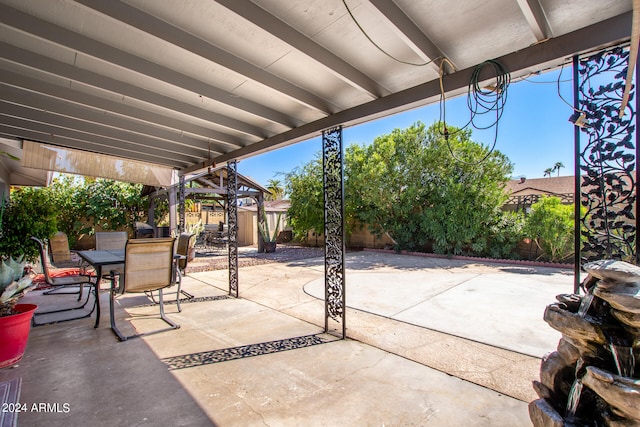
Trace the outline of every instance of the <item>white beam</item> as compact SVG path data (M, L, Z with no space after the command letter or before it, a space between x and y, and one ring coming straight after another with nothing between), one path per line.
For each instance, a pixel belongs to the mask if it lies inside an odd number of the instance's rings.
M531 30L538 41L544 40L553 36L550 26L539 0L517 0L519 6Z

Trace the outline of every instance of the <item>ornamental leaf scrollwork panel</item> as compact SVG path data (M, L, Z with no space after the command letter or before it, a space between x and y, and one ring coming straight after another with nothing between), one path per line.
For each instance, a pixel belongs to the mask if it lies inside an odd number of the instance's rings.
M342 323L342 333L344 337L345 327L344 250L345 246L344 237L344 206L343 173L342 128L338 127L323 132L323 172L325 236L325 329L328 329L328 319L330 318L337 322Z
M228 227L228 245L229 283L229 294L238 298L238 227L237 194L237 161L229 161L227 168L227 193Z
M587 142L581 144L580 153L575 160L580 162L581 182L580 200L582 205L581 222L581 250L582 262L605 258L623 260L636 263L637 245L636 240L637 220L635 212L636 192L635 170L637 153L637 144L635 140L636 116L632 102L628 104L621 118L619 114L628 66L629 52L628 47L617 47L579 60L578 68L579 82L577 86L579 110L584 113L586 126L581 128L582 140ZM635 88L631 88L630 100L634 100Z

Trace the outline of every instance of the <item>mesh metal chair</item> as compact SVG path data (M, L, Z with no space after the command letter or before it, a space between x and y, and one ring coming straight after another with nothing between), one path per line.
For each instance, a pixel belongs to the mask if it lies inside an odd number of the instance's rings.
M35 326L85 318L91 316L96 307L98 297L94 288L96 282L92 280L92 276L83 274L69 275L62 277L51 277L49 270L49 265L45 249L45 244L39 239L33 236L30 238L38 244L43 273L46 284L56 289L72 286L79 286L79 290L71 294L78 294L77 302L82 299L83 289L85 284L89 285L90 289L84 302L80 305L68 308L45 311L35 312L32 323ZM94 305L89 313L81 316L48 322L38 323L36 318L41 315L65 312L82 309L86 306L92 293L94 294ZM66 293L58 293L57 295L63 295Z
M63 232L59 231L49 239L49 244L51 259L55 267L59 268L80 267L80 262L72 259L71 255L72 251L70 249L67 235Z
M106 232L96 232L95 234L96 250L124 251L128 238L128 233L125 231L110 231ZM116 274L120 277L124 268L124 264L119 264L111 266L110 271L116 271ZM105 272L102 276L103 279L110 279L110 272ZM122 282L120 282L120 286L122 287Z
M79 261L73 261L71 255L72 251L70 250L67 235L63 232L59 231L49 239L49 256L47 259L53 263L48 265L54 268L79 268L80 270L84 270L84 268ZM42 294L47 295L74 294L79 294L78 300L81 300L81 290L67 291L60 291L63 289L70 287L75 287L76 284L57 287ZM86 272L82 271L83 275Z
M182 233L177 240L176 251L174 255L174 261L176 262L175 275L176 275L175 282L177 285L176 292L165 292L165 296L168 294L175 294L178 311L181 312L180 297L182 294L188 299L194 298L195 296L181 289L182 284L181 281L188 264L188 253L190 240L193 234L187 233ZM147 294L157 305L156 292L147 292Z
M96 250L124 250L128 239L128 233L125 231L113 231L109 232L95 232Z
M121 341L140 336L179 328L179 325L167 318L164 312L163 289L175 284L176 276L174 258L174 238L156 238L152 239L129 239L126 245L124 270L122 275L123 281L122 293L141 293L153 291L158 291L159 298L160 318L171 327L146 333L129 336L124 336L116 326L114 309L116 292L120 289L116 284L116 271L112 272L111 276L110 299L110 313L111 327L113 331Z

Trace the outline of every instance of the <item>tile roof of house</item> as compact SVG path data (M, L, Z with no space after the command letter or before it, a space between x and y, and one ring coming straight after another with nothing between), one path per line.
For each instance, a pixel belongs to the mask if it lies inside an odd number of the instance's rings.
M507 183L505 189L510 195L519 195L544 194L574 194L574 176L563 176L561 177L554 177L527 179L512 180Z

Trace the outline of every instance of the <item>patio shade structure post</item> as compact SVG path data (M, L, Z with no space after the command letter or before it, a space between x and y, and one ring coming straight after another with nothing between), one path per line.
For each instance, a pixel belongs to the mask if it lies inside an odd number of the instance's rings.
M178 210L179 218L178 233L175 234L179 235L181 233L185 232L186 228L185 200L185 179L184 175L179 176L178 195Z
M578 293L580 288L581 252L581 228L580 224L581 218L581 211L580 186L581 182L580 178L581 174L580 155L580 130L579 126L574 126L574 153L575 157L574 164L574 251L574 293ZM574 97L573 102L575 111L579 110L579 96L578 92L579 72L579 56L575 55L572 60L573 68Z
M228 226L229 280L229 295L238 298L238 213L237 208L238 204L237 199L237 161L234 160L227 163L227 202Z
M151 227L155 228L155 205L156 201L155 197L149 195L148 200L148 218L147 222Z
M637 237L638 219L636 212L637 189L636 162L638 155L637 115L638 99L635 105L627 105L621 118L619 114L625 82L626 69L629 65L629 47L617 46L580 59L577 63L579 77L576 81L577 103L576 112L572 118L579 127L584 142L580 142L580 135L577 135L576 163L581 166L575 179L580 181L579 199L582 206L582 212L577 211L575 235L582 238L580 255L576 254L576 264L601 259L621 260L638 264L638 241ZM635 88L631 89L631 100L635 95Z
M176 218L177 191L175 187L172 187L168 193L169 215L169 233L176 230L177 221ZM167 237L165 236L157 236L160 237Z
M345 251L344 224L344 193L342 127L340 126L322 132L323 169L324 215L325 255L325 332L338 333L344 339L346 335L346 304L344 255ZM338 324L330 327L329 323L330 319Z

